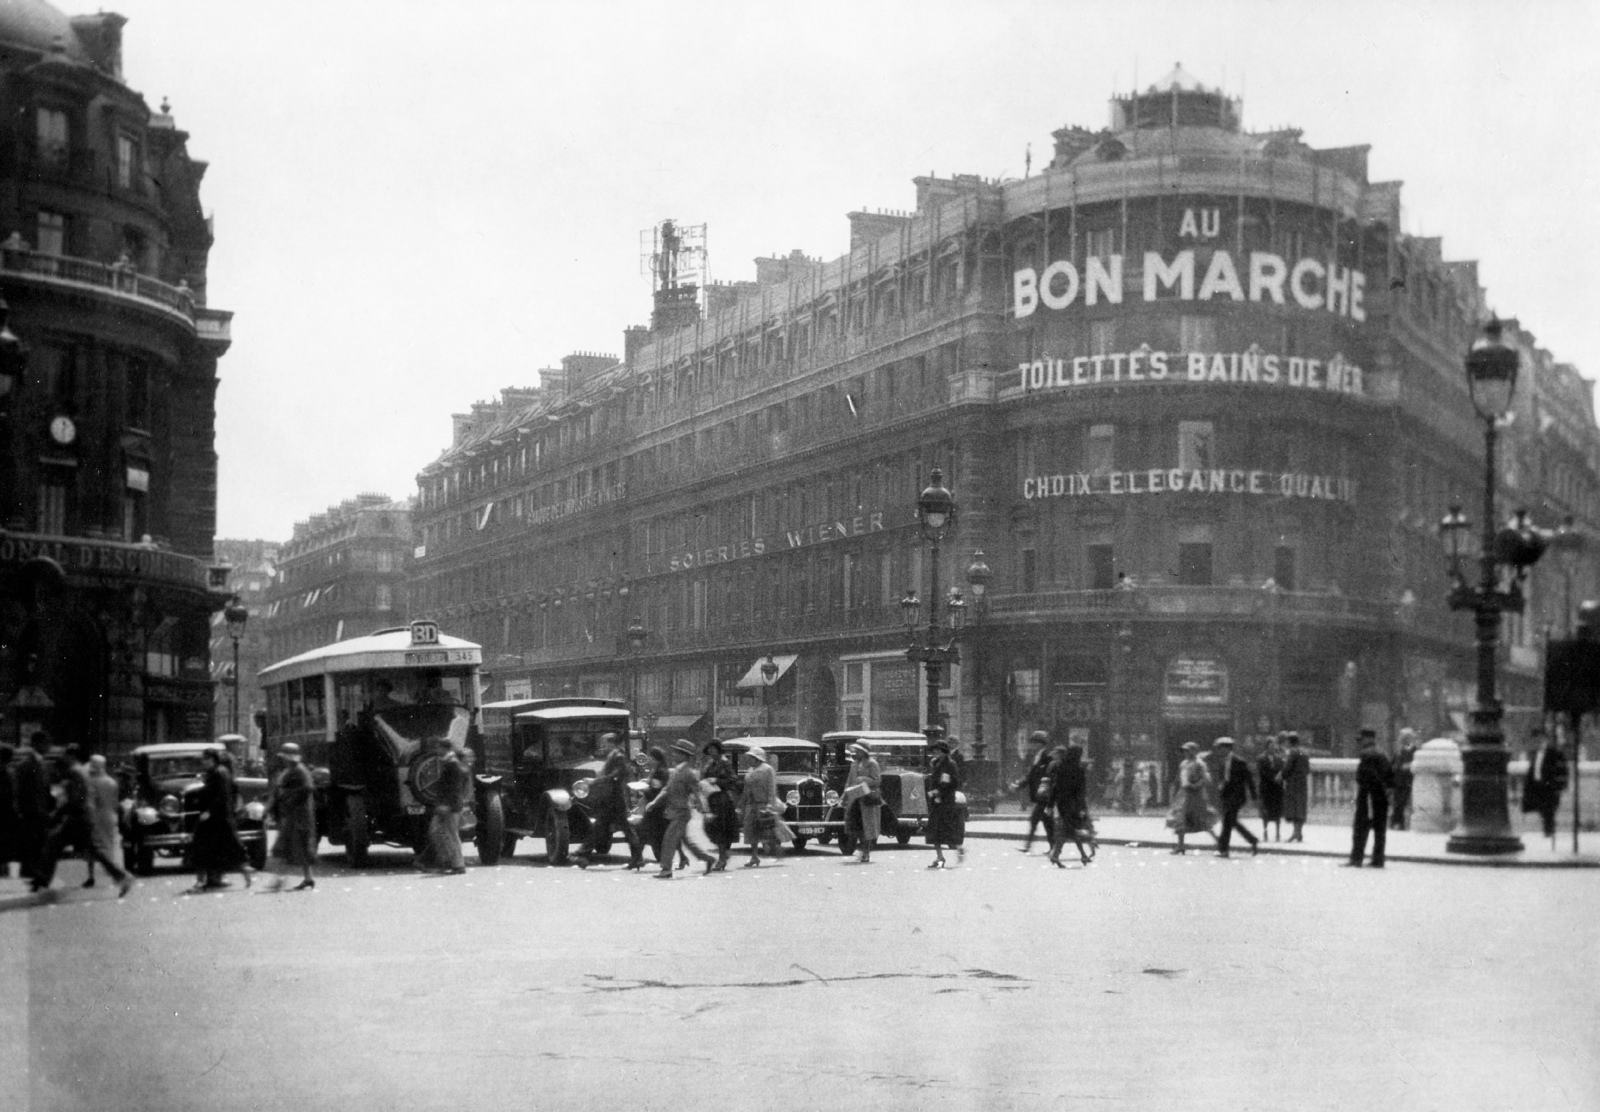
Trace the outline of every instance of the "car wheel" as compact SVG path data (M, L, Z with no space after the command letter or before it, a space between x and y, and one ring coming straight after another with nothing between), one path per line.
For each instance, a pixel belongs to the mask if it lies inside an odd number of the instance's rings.
M248 843L246 849L248 862L251 868L259 871L265 869L267 862L267 848L265 830L262 839Z
M849 856L855 852L856 848L856 838L852 833L841 832L838 837L839 850L842 855Z
M364 867L367 863L370 838L366 803L364 797L358 794L353 794L346 797L345 804L346 859L352 867Z
M545 838L547 862L554 867L568 864L568 829L566 817L552 807L547 813L545 823Z
M493 866L499 863L506 836L503 803L499 792L492 792L487 795L482 817L476 833L476 844L481 864Z
M798 835L794 838L793 845L793 852L798 853L804 850L808 840L808 836L802 836Z
M501 858L506 859L511 858L514 854L518 840L518 835L511 832L506 832L503 837L501 852Z

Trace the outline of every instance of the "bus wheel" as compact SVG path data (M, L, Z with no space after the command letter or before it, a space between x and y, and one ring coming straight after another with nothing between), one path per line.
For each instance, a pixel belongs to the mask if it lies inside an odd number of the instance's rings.
M545 839L548 865L560 866L568 864L568 829L565 816L552 807L547 813L545 824Z
M495 791L488 795L481 820L478 825L476 843L481 864L493 866L499 863L505 840L505 826L503 804L500 795Z
M363 795L353 794L346 797L345 817L346 853L347 862L354 867L364 867L367 863L370 840L366 803Z

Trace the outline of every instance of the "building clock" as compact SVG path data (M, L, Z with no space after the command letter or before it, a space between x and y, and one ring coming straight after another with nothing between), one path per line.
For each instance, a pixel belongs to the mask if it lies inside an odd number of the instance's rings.
M76 429L75 424L71 418L65 415L58 415L51 420L49 428L51 436L55 442L63 446L71 445L76 440Z

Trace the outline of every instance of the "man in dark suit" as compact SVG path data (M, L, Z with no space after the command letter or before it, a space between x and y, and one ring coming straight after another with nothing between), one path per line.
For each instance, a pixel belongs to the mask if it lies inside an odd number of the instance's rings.
M1024 792L1031 807L1024 844L1019 851L1028 853L1036 831L1042 824L1048 846L1055 846L1055 824L1052 815L1051 792L1042 789L1051 762L1048 751L1049 734L1042 730L1032 732L1028 740L1030 764L1024 777L1012 785L1012 790Z
M1530 736L1540 745L1531 756L1522 795L1522 809L1524 813L1536 812L1541 816L1544 836L1553 839L1556 835L1555 818L1562 794L1569 783L1569 767L1565 755L1557 746L1554 738L1541 727L1535 727Z
M1218 840L1218 853L1220 857L1228 857L1232 832L1236 830L1250 844L1252 855L1258 851L1259 841L1239 820L1240 813L1247 802L1256 798L1257 790L1254 776L1246 761L1234 754L1234 738L1221 736L1213 744L1220 753L1217 782L1219 798L1223 814Z
M1393 771L1389 759L1377 749L1375 729L1362 728L1359 737L1359 756L1356 774L1357 787L1351 855L1346 864L1351 867L1361 867L1364 857L1368 833L1372 833L1373 843L1371 868L1384 868L1389 804L1389 791L1393 783Z

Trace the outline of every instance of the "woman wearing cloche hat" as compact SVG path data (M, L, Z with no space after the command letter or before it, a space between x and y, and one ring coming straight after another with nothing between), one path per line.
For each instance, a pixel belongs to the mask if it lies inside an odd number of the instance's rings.
M1185 838L1188 833L1212 832L1211 827L1216 817L1208 799L1210 788L1210 774L1198 756L1199 745L1188 741L1181 747L1185 755L1178 771L1175 795L1166 823L1177 835L1177 847L1171 852L1178 854L1186 853Z

